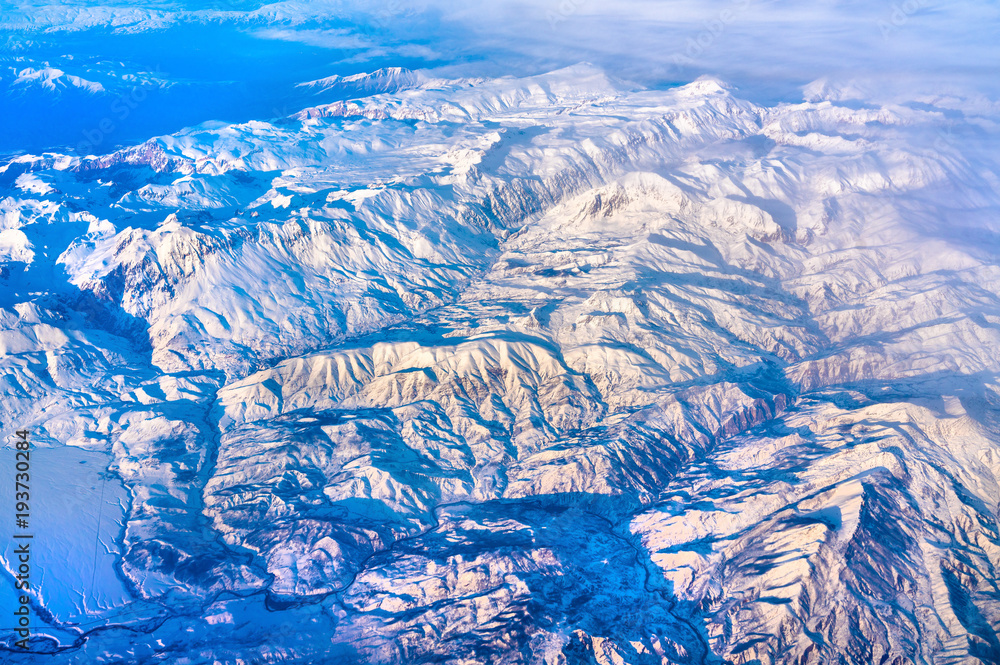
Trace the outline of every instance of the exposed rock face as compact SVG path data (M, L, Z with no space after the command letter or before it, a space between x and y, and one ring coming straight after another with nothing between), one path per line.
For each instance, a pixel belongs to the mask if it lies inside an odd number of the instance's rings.
M202 126L98 159L17 159L0 195L8 295L0 305L0 395L5 415L35 428L39 445L73 445L110 454L109 472L128 489L113 572L133 601L61 606L39 595L60 645L79 643L51 658L66 663L100 653L127 659L126 630L146 633L183 662L547 663L1000 663L1000 530L999 279L995 161L975 170L958 145L932 153L922 142L941 117L916 105L870 108L824 101L764 108L707 79L669 91L632 91L584 65L528 79L441 81L397 69L368 79L315 81L318 90L351 86L369 95L305 110L281 122ZM993 122L971 104L948 111L971 125ZM36 277L55 285L43 298L19 299Z

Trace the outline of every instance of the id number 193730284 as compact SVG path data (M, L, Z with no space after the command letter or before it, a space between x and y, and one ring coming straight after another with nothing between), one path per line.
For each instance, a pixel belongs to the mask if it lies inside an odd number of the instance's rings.
M26 592L31 591L31 545L33 537L29 530L31 518L31 452L30 433L26 430L16 431L14 474L14 526L12 543L13 551L9 559L15 576L15 589L18 594L14 611L15 629L19 639L15 642L16 646L25 650L29 650L30 622L30 599Z

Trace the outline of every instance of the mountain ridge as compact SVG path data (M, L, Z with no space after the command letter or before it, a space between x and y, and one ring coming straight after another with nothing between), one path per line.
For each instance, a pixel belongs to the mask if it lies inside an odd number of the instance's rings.
M55 643L87 645L52 657L63 663L98 649L125 654L116 626L140 626L176 653L224 659L264 644L263 628L302 621L320 632L278 631L266 657L275 662L310 662L339 653L350 662L658 663L991 662L998 654L997 526L997 298L995 161L973 169L962 142L927 151L943 115L899 104L860 109L828 99L765 107L740 99L736 90L707 78L667 91L633 89L586 64L534 77L426 82L311 108L277 122L208 123L107 155L21 157L1 167L3 232L17 232L21 253L9 255L2 325L5 412L36 431L38 445L102 451L129 493L116 565L98 573L166 615L156 628L107 612L37 601L63 623L52 630ZM946 232L954 218L986 230L977 244ZM987 122L975 103L956 122ZM195 621L204 636L189 644L182 625ZM72 626L88 612L101 631Z

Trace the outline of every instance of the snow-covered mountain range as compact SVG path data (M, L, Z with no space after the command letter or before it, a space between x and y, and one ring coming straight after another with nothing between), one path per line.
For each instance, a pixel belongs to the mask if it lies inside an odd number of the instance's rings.
M535 77L449 78L397 68L303 83L305 93L338 97L269 122L206 123L104 155L25 154L0 165L0 405L5 426L27 427L51 461L52 487L80 485L43 516L35 538L64 547L49 555L31 604L43 622L33 640L47 663L311 663L1000 663L1000 358L1000 190L996 101L958 94L864 99L865 91L820 80L799 103L758 104L711 77L667 89L644 89L584 63ZM5 663L37 662L13 647L5 642ZM30 81L62 81L35 71Z

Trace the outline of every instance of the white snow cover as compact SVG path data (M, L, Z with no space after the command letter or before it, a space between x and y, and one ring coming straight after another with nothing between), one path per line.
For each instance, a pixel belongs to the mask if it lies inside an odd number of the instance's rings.
M92 94L97 94L105 91L102 84L66 73L58 68L46 67L41 69L27 68L17 72L17 78L13 80L12 87L20 87L37 86L52 91L72 87L81 89Z
M69 529L68 543L96 530L102 553L90 566L52 561L33 598L53 643L65 647L50 662L175 662L742 663L996 662L1000 624L1000 483L1000 215L995 104L975 95L864 100L830 80L810 86L802 103L757 104L717 78L657 91L622 82L596 66L582 64L536 76L463 79L394 73L365 97L315 106L274 122L208 123L100 157L37 156L7 162L0 200L5 289L0 311L0 400L5 422L33 429L38 447L106 459L109 491L128 497L81 506L80 524L40 523L39 541ZM91 576L100 594L72 596Z

